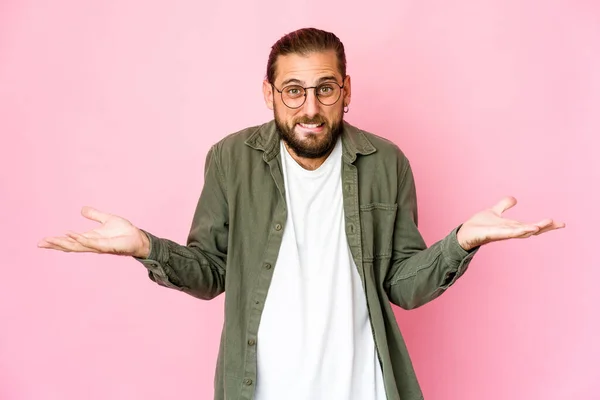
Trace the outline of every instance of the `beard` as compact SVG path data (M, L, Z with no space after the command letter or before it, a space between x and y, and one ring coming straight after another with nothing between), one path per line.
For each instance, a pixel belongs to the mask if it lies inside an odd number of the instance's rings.
M311 118L306 116L297 118L289 124L282 120L278 117L276 107L274 110L274 120L280 136L286 145L299 157L311 159L321 158L327 155L335 146L343 130L342 121L343 123L343 112L338 119L332 122L328 122L320 113ZM310 124L324 124L323 132L316 134L310 134L301 140L295 132L295 128L297 123Z

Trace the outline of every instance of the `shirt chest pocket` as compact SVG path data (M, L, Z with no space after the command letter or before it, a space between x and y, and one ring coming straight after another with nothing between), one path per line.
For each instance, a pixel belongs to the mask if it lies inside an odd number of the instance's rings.
M360 206L360 215L361 233L363 256L363 261L372 261L377 258L391 258L393 237L396 215L398 207L396 203L372 203Z

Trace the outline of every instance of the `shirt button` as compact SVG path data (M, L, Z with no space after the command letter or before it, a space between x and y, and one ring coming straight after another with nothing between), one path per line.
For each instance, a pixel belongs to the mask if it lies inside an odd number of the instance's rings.
M248 386L252 385L252 380L250 379L245 379L244 382L244 384Z
M264 265L265 269L270 270L272 266L270 265L272 264L267 263Z
M248 341L248 345L253 346L254 346L256 342L255 341L254 339L249 339Z
M282 229L282 225L278 223L278 224L275 225L275 230L280 231Z

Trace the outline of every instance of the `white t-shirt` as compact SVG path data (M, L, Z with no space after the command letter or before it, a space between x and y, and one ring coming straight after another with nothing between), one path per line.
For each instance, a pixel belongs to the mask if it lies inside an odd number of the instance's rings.
M342 150L340 139L327 160L315 171L304 170L290 155L281 142L281 153L288 214L280 250L259 327L257 346L258 370L256 393L256 400L382 400L386 399L381 367L377 356L362 284L348 245L345 229L341 176Z

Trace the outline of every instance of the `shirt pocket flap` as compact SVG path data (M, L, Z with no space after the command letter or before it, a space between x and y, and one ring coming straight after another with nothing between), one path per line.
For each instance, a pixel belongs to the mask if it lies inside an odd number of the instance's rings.
M360 215L361 233L363 256L363 261L372 261L377 258L390 258L392 251L392 245L395 222L398 205L395 203L370 203L360 206Z

